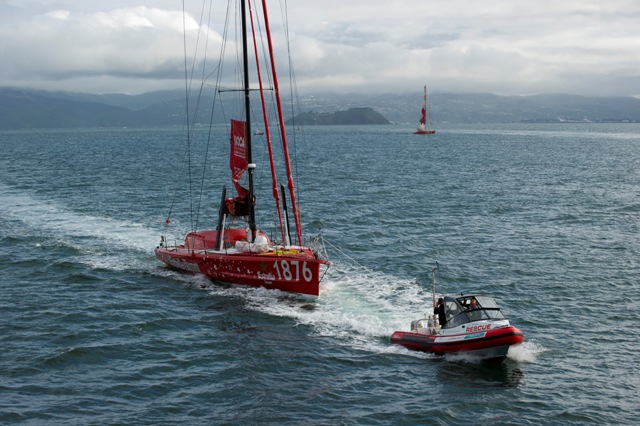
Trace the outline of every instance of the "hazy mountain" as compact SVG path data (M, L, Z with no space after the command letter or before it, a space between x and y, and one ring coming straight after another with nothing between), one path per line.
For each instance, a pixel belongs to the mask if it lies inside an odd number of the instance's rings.
M103 103L74 100L63 97L52 96L45 94L35 94L30 92L11 89L1 89L0 94L0 129L58 128L97 127L123 127L137 124L137 119L131 110L124 108L111 106Z
M501 96L484 93L466 94L440 93L436 92L428 96L428 122L471 123L481 123L591 121L595 122L608 121L625 121L640 122L640 99L630 97L602 98L556 94L531 96ZM358 94L340 95L326 94L302 98L301 110L312 110L316 112L331 112L359 106L367 106L374 109L390 121L400 123L418 123L422 104L422 92L407 94L363 95Z
M332 113L326 113L308 112L299 114L293 119L287 120L286 124L289 125L294 123L302 125L358 125L381 124L390 124L388 120L371 108L362 107L364 108L353 108L343 111L339 111Z
M181 92L156 92L134 96L117 94L102 95L62 92L51 92L5 88L0 88L0 129L59 128L104 127L160 127L181 125L184 120L184 97L180 99Z
M185 98L182 91L166 91L132 95L112 94L102 95L62 92L51 92L10 88L0 88L0 129L104 127L153 127L178 126L183 124ZM531 96L501 96L490 94L460 94L436 92L428 96L429 123L496 123L519 122L640 122L640 100L632 97L602 98L555 94ZM331 114L355 108L369 108L391 122L417 124L422 106L422 92L414 93L374 95L350 94L315 94L302 97L298 110L317 118L324 114ZM211 96L201 99L200 106L201 125L211 114ZM218 108L213 122L221 123L227 120ZM195 102L190 107L191 113L196 110ZM339 120L338 115L329 121Z

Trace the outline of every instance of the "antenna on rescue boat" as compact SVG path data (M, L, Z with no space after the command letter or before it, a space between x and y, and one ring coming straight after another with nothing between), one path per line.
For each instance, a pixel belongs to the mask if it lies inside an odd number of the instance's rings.
M436 267L432 269L432 298L433 308L435 311L436 305L436 271L438 270L439 266L438 262L436 260ZM433 317L433 323L435 326L436 322L436 315L434 310Z

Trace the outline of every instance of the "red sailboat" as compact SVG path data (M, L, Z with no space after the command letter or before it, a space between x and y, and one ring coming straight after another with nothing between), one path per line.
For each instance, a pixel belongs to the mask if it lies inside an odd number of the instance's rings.
M412 350L433 353L437 355L454 354L467 354L478 359L494 361L501 361L506 358L509 348L521 344L524 340L524 334L517 328L511 325L508 319L504 317L498 305L492 297L475 294L462 294L458 296L445 296L437 305L435 295L435 273L436 267L432 270L433 280L433 304L436 308L433 316L412 321L410 331L395 331L390 338L390 343L400 345Z
M424 91L423 106L421 111L421 115L419 125L414 134L436 134L435 130L427 129L427 89L425 84Z
M228 198L224 186L218 212L216 228L188 232L183 243L170 245L165 231L154 254L160 261L173 268L187 272L203 274L213 280L225 283L272 289L308 295L318 296L323 272L329 264L321 237L312 238L304 245L300 215L296 196L280 97L267 10L266 0L262 1L261 18L255 18L250 1L240 0L240 22L242 38L241 67L241 87L237 89L217 89L216 94L227 92L239 93L243 98L240 110L243 117L230 120L229 161L232 182L237 193L235 197ZM274 237L259 229L256 222L256 197L254 185L254 171L258 166L252 159L251 91L259 91L265 137L260 140L266 140L271 176L271 183L276 215ZM287 206L285 188L277 182L276 164L284 164L290 207ZM275 99L277 118L268 117L264 92L269 92ZM280 137L282 157L280 161L274 160L272 132ZM250 52L256 55L253 62L258 89L250 87L249 56ZM273 88L263 87L260 63L265 63ZM257 40L257 28L263 29L266 39L267 52L258 53L265 44ZM277 131L271 132L269 126L273 120L277 123ZM289 216L293 217L294 227L289 224ZM252 37L253 44L250 48L249 33ZM218 65L218 72L222 75L222 66ZM169 228L171 211L166 223ZM228 222L236 223L233 228ZM224 31L231 34L235 31Z

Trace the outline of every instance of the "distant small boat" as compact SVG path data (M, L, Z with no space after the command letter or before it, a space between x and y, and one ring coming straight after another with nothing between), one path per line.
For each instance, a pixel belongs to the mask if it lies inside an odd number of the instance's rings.
M256 128L254 132L254 135L264 135L264 131L263 131L258 128Z
M431 130L426 128L427 120L427 89L425 84L424 91L423 106L421 111L421 115L418 128L413 134L435 134L436 132L435 130Z
M506 357L510 347L521 344L524 340L524 335L521 330L511 325L501 312L495 300L491 297L474 294L462 294L458 296L447 296L443 297L442 318L444 324L440 324L440 314L412 321L410 331L395 331L390 338L390 343L400 345L409 349L441 355L456 353L466 354L482 360L503 361ZM437 268L432 270L433 278L433 302L436 307L435 288L435 272Z

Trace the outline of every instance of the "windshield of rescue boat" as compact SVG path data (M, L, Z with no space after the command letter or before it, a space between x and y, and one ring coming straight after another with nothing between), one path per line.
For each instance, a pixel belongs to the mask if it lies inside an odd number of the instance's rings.
M500 309L493 298L485 296L464 296L456 299L447 297L445 300L445 310L447 321L444 328L455 327L467 323L475 321L503 319L505 318ZM477 308L471 308L471 299L475 299L477 303Z

